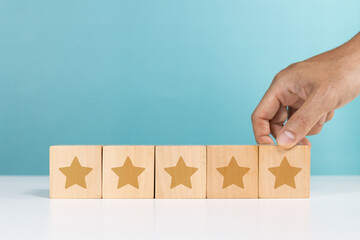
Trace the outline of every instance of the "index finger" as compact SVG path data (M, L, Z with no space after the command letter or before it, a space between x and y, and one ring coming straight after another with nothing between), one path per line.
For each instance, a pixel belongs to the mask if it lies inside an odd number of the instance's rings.
M271 85L252 114L252 123L255 139L258 144L274 144L274 142L270 136L271 130L270 125L270 121L276 114L280 108L281 104L275 93L274 85Z

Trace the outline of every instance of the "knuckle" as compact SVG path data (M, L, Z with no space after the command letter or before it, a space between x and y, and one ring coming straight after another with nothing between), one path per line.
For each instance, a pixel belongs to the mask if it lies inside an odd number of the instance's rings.
M257 117L257 115L256 110L252 113L251 118L252 123L254 123L256 121Z
M309 124L309 120L305 117L302 115L292 116L293 122L297 125L296 127L298 128L305 129L307 128Z
M328 121L332 120L334 116L334 112L333 111L329 113L328 113L326 121Z
M307 134L308 136L315 135L319 134L321 132L322 128L323 127L316 127L314 128Z
M275 75L274 79L273 80L274 83L281 81L285 80L283 79L287 79L289 80L294 77L298 77L298 75L296 69L298 69L302 66L302 62L299 62L291 64L285 68ZM289 76L294 76L292 77L287 77Z
M314 131L314 135L316 135L320 133L321 131L321 129L318 129Z
M339 98L339 91L338 87L329 85L327 86L323 86L317 90L316 95L318 101L322 103L324 108L329 111L334 109L338 106L340 101Z
M289 65L288 65L286 69L290 69L294 68L300 64L298 63L293 63Z
M306 63L299 61L301 62L296 62L291 64L286 67L287 70L294 69L298 69L306 65L304 64Z
M313 131L313 135L316 135L320 133L322 129L321 127L316 127Z
M273 83L276 83L282 80L282 78L283 80L286 74L286 69L285 69L283 70L282 70L278 73L276 74L273 80Z

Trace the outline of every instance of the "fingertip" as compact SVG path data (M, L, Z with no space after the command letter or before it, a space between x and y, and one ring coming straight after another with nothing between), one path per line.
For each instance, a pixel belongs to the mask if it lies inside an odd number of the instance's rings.
M260 145L275 145L275 143L273 139L269 136L263 136L261 137L257 140L257 143Z
M284 130L277 138L276 141L278 145L279 146L284 149L288 149L292 147L296 144L295 139L295 135L289 131L288 130Z
M282 148L287 150L290 149L295 146L307 146L311 147L311 142L308 140L310 139L304 138L303 139L298 142L298 143L290 145L282 145L278 143L278 146Z
M286 146L278 144L279 147L286 150L291 149L293 146L294 145Z

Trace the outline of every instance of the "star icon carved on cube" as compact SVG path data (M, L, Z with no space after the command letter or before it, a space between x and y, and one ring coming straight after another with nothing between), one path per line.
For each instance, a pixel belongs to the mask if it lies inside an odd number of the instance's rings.
M199 168L190 167L186 166L186 165L182 157L180 157L175 167L170 167L163 169L172 177L171 184L170 189L171 189L179 185L183 185L191 189L192 189L191 177L198 169Z
M303 168L294 167L290 166L288 159L284 157L279 167L275 167L269 168L267 169L276 177L275 181L274 188L275 189L283 185L287 185L292 188L296 189L295 181L295 177L302 169Z
M146 168L139 167L135 167L129 157L127 157L122 167L118 167L112 168L112 170L119 178L117 188L119 189L128 184L134 187L135 188L139 189L138 177L145 169Z
M69 167L58 168L66 177L66 181L65 188L66 189L74 185L77 185L86 189L87 188L86 183L85 177L92 171L92 168L86 167L82 167L76 155Z
M217 171L224 177L222 189L223 187L223 189L233 184L239 187L244 189L244 187L243 176L251 169L244 167L240 167L234 157L232 157L230 161L228 166L224 167L217 168Z

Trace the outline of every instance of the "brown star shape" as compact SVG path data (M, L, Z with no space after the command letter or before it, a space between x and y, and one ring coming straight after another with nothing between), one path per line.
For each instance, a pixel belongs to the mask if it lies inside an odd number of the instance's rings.
M118 189L128 184L134 187L139 189L138 177L145 169L146 168L139 167L135 167L129 157L127 157L122 167L120 167L112 168L112 170L119 178L118 184L117 187Z
M284 157L279 167L276 167L268 168L271 173L276 177L274 188L275 189L285 184L295 189L296 189L295 181L295 177L302 169L303 168L294 167L290 166L290 165L286 157Z
M239 167L234 157L232 157L227 167L223 167L217 168L217 171L224 177L222 189L223 187L223 189L233 184L241 188L244 188L243 177L250 169L250 168L243 167Z
M182 157L180 157L175 167L171 167L165 168L165 171L172 177L170 189L171 189L181 184L191 189L192 187L191 181L191 177L198 169L199 168L190 167L186 166L186 165Z
M65 189L66 189L76 184L86 189L86 182L85 178L92 170L92 168L86 167L82 167L77 157L75 157L72 162L70 166L68 167L59 168L60 171L66 176L66 180Z

